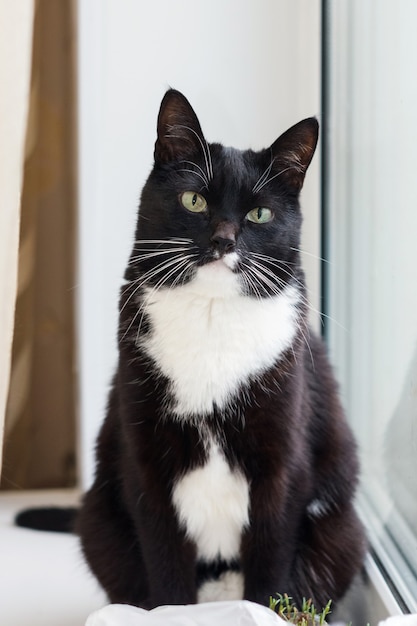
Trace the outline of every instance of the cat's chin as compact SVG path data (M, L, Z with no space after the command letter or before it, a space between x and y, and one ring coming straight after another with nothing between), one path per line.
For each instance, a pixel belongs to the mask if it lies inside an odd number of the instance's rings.
M201 267L208 268L210 268L210 271L221 272L229 272L233 269L226 263L225 263L223 259L218 259L220 260L213 260L208 262Z
M211 261L198 268L196 275L193 281L193 289L209 297L229 297L241 293L238 278L231 265L236 265L236 262L230 264L224 261L232 255L228 255L220 259Z
M219 261L228 267L229 269L234 270L238 264L239 258L238 254L235 252L231 252L227 254L226 254L219 259Z

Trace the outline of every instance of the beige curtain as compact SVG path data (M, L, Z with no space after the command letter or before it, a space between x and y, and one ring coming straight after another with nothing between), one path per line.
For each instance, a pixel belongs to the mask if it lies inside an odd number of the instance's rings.
M74 58L75 52L74 3L70 0L35 0L32 53L31 84L25 147L25 157L21 199L17 289L9 391L5 417L2 478L0 488L5 489L26 489L74 486L76 480L75 445L75 377L74 300L75 288L74 261L76 212L75 203L76 183L74 173L76 143Z
M16 291L20 214L20 203L23 173L24 152L30 85L34 0L0 0L0 468L1 466L2 443L4 428L4 419L10 373L10 363L13 332Z

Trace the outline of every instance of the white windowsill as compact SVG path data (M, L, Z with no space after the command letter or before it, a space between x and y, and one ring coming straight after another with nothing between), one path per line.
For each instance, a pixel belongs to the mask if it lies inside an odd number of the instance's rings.
M0 496L0 623L5 626L83 626L89 613L106 604L106 599L84 564L79 548L78 540L75 535L35 531L14 527L13 522L15 513L29 506L54 505L70 506L77 503L79 494L76 490L44 490L36 491L2 492Z

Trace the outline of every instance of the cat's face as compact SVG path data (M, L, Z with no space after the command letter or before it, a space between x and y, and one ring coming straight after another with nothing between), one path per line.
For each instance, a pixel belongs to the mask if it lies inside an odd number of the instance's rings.
M130 268L137 277L138 271L148 286L170 287L190 282L202 266L233 273L237 279L242 293L256 297L263 297L278 293L298 276L301 217L298 199L306 171L314 152L318 135L318 122L312 118L302 121L285 133L267 149L260 152L237 150L206 142L196 115L187 100L178 91L170 90L163 99L159 115L154 168L143 190L135 245L131 260Z

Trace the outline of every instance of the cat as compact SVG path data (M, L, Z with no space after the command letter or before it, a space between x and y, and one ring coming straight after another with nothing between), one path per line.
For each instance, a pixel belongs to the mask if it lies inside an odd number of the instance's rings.
M207 143L195 113L185 96L171 88L164 96L159 111L153 168L141 194L135 239L120 296L119 359L108 402L108 411L96 444L97 463L94 484L84 497L76 525L86 560L111 601L145 607L243 598L265 605L276 592L289 594L297 603L308 597L319 606L341 598L361 566L366 548L365 534L352 504L358 477L356 446L339 402L338 391L322 340L309 329L305 281L300 262L301 217L299 194L318 139L318 120L307 118L283 133L268 149L243 151Z

